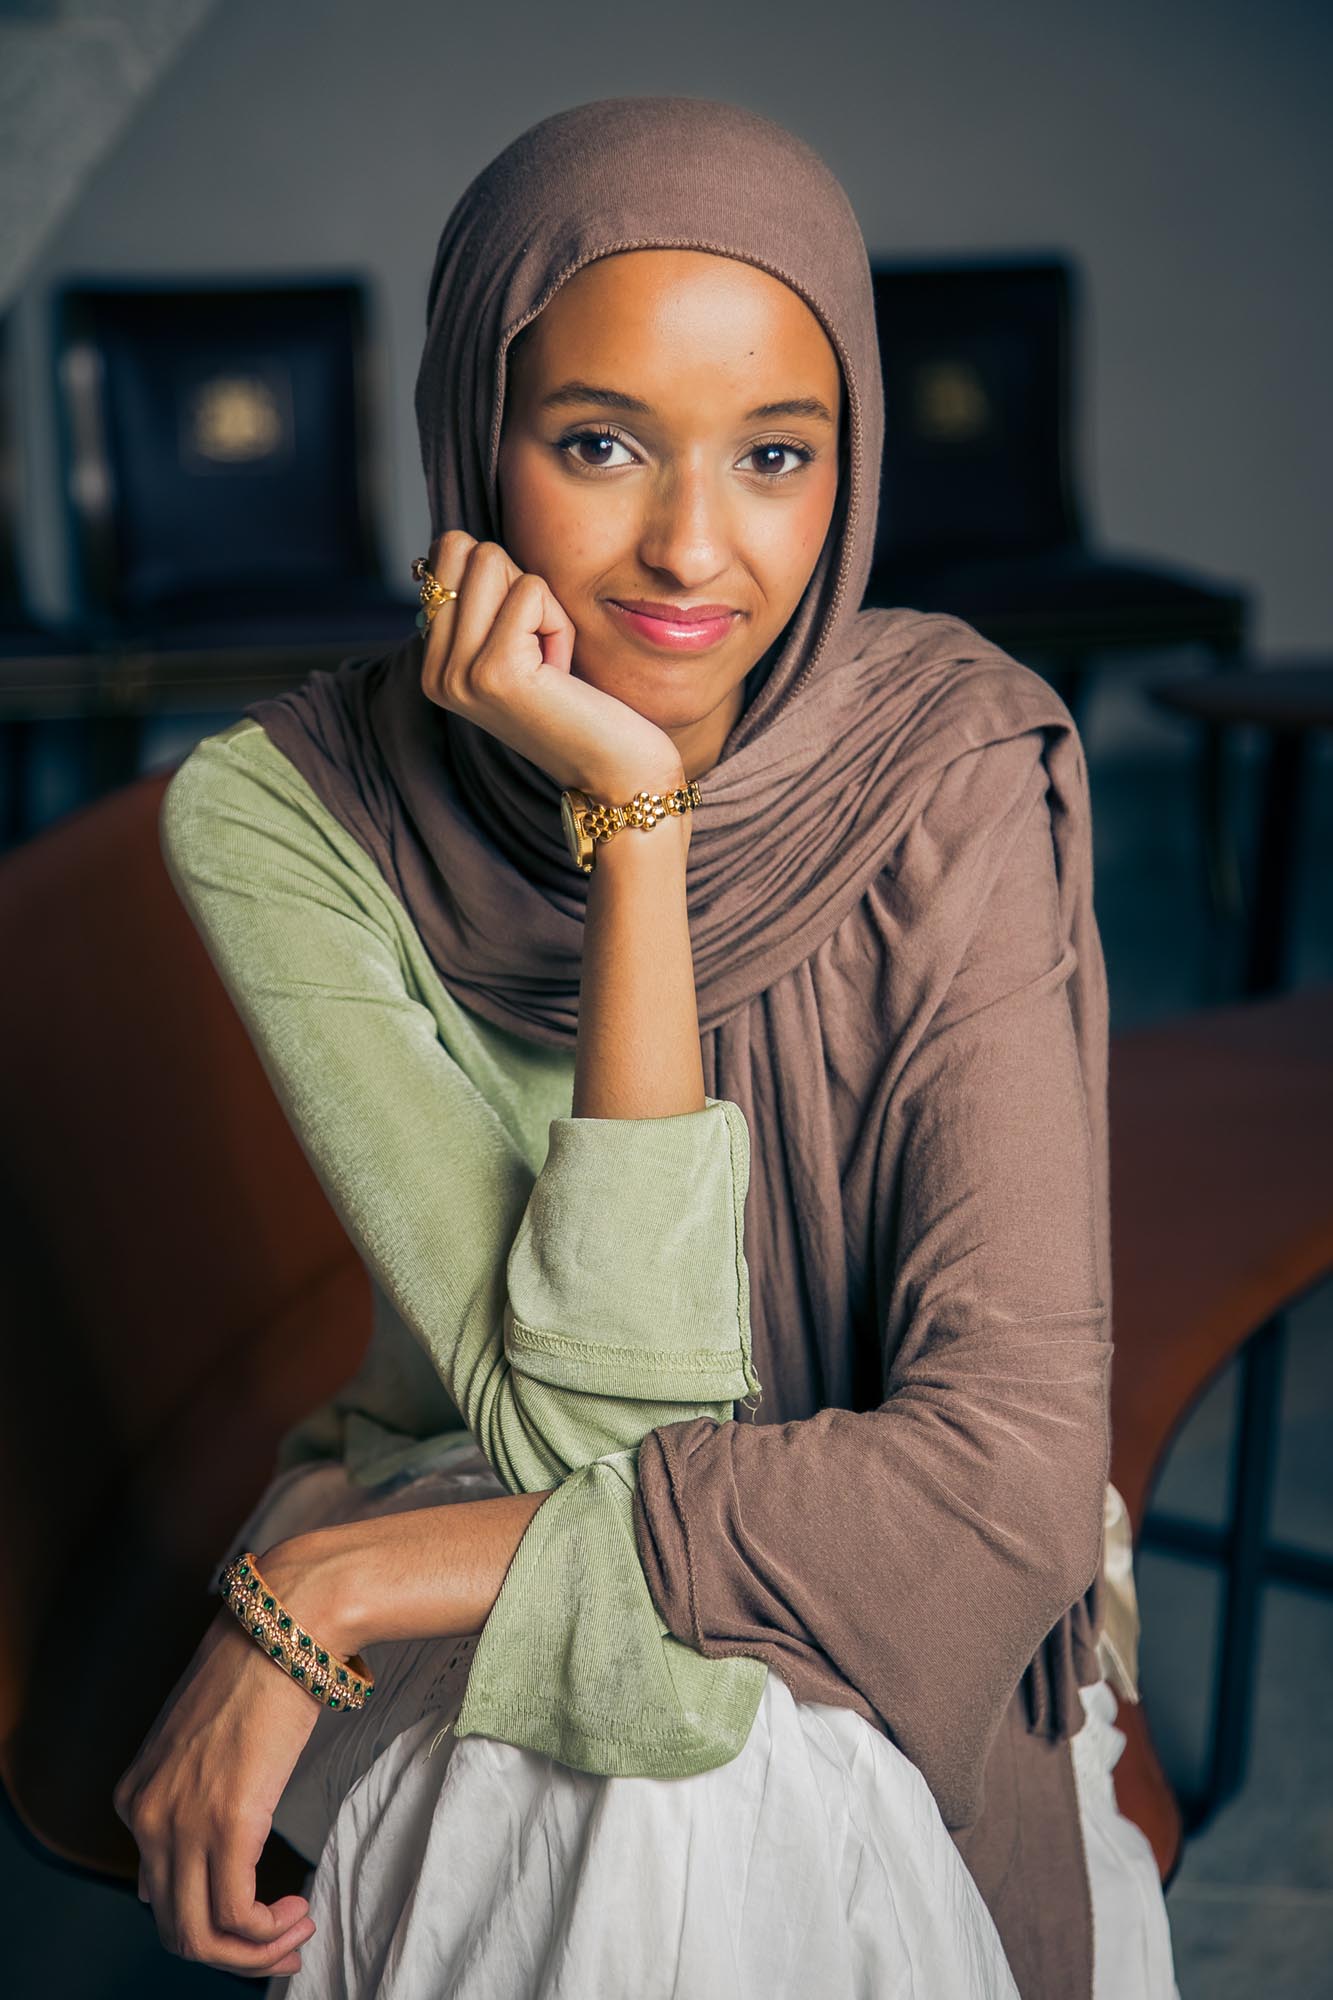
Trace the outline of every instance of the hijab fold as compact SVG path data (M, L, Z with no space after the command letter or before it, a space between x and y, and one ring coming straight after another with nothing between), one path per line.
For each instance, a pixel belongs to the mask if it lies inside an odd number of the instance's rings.
M745 1225L756 1368L765 1392L754 1424L672 1426L645 1441L636 1519L645 1569L663 1617L704 1650L758 1652L810 1698L847 1703L910 1747L996 1911L1012 1958L1036 1969L1041 1953L1001 1902L1017 1804L1014 1741L1047 1745L1041 1783L1050 1840L1069 1839L1072 1787L1048 1753L1082 1724L1078 1685L1094 1680L1110 1301L1106 1155L1106 984L1092 905L1090 815L1083 752L1069 712L1047 683L955 618L903 608L860 611L873 555L884 410L867 248L846 193L821 159L792 133L744 107L688 97L625 97L561 110L516 138L465 190L445 224L431 275L416 404L432 527L498 541L497 462L510 342L589 261L632 248L690 248L739 259L777 276L809 305L837 352L844 388L843 473L830 530L796 610L759 672L701 796L688 854L687 895L707 1092L739 1103L751 1130L752 1178ZM487 732L431 702L421 689L422 639L415 634L384 658L356 659L248 710L372 857L404 905L447 989L487 1021L551 1046L575 1046L587 879L568 863L553 780ZM942 1136L932 1155L902 1094L955 1013L979 1076L992 1055L968 1015L1002 1038L1009 917L1045 869L1054 885L1050 973L1030 989L1059 989L1073 1057L1036 1052L1025 1078L1036 1130L1070 1133L1067 1206L1035 1223L1060 1235L1061 1299L1007 1312L967 1298L967 1266L933 1271L927 1242L904 1251L904 1149L948 1210L959 1174L981 1237L1013 1232L1015 1191L999 1166L987 1181ZM972 1410L968 1465L947 1475L893 1405L900 1376L963 1325L1002 1391ZM878 1588L836 1601L840 1506L872 1531ZM1076 1963L1022 1989L1079 1994L1089 1959L1085 1889L1054 1909ZM958 1620L918 1618L945 1564L977 1665L958 1671ZM760 1521L765 1544L812 1568L780 1593L757 1576ZM1016 1431L1012 1410L1048 1396L1038 1451ZM913 1655L900 1677L876 1676L875 1659L900 1658L907 1628ZM1021 1514L1042 1557L1029 1563L1010 1530Z

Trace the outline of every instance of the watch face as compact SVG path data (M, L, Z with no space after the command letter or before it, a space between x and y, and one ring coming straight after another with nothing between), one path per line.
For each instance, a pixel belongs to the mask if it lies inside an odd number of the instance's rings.
M583 842L575 815L575 803L570 791L566 790L561 793L560 803L562 826L571 861L578 866L582 867L581 852Z

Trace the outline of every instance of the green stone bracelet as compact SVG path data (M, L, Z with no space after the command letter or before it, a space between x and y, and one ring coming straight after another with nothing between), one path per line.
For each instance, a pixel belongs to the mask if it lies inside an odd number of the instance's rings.
M257 1569L253 1551L246 1551L234 1558L222 1571L218 1585L219 1593L260 1648L323 1706L348 1710L363 1708L375 1684L359 1653L343 1660L319 1645L312 1635L302 1630L279 1599L269 1591Z

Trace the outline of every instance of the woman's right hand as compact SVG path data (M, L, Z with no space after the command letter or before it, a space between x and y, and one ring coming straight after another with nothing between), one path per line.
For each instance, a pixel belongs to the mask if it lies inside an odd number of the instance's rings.
M316 1929L306 1897L290 1893L267 1905L256 1897L256 1870L279 1800L320 1714L320 1705L260 1651L227 1606L221 1606L113 1794L113 1807L140 1849L139 1896L151 1906L162 1943L171 1953L246 1977L266 1979L300 1970L300 1950Z
M666 790L685 782L681 756L670 735L626 703L572 675L575 626L542 577L521 571L501 546L456 529L446 531L433 543L428 565L440 584L459 591L459 599L441 604L426 631L422 688L431 701L478 724L549 774L560 787L582 787L596 798L623 802L639 789Z

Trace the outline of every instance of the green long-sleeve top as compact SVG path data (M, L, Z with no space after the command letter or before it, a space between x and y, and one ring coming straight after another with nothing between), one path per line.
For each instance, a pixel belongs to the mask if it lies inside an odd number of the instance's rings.
M170 778L159 832L165 862L310 1163L369 1271L375 1310L370 1345L355 1377L282 1440L278 1469L307 1458L338 1457L361 1482L442 1460L462 1439L474 1439L511 1492L553 1489L526 1529L477 1648L456 1735L487 1734L603 1775L686 1776L728 1761L745 1744L768 1670L755 1658L706 1659L674 1636L653 1606L631 1522L639 1442L653 1428L697 1416L730 1419L735 1401L755 1391L742 1223L749 1176L748 1126L737 1104L708 1097L703 1111L659 1118L601 1119L572 1116L574 1053L535 1044L484 1021L450 996L382 873L252 718L200 741Z

